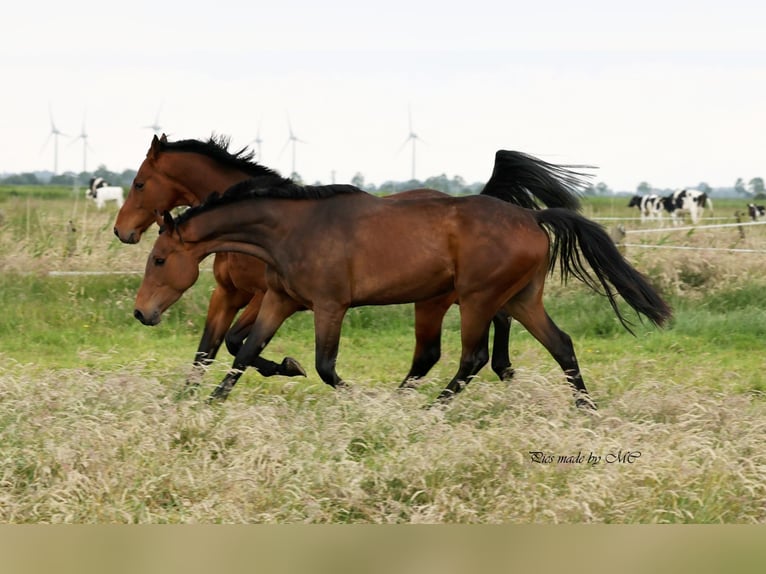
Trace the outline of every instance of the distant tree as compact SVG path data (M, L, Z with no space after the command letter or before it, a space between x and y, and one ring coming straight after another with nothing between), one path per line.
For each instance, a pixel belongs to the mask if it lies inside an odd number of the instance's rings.
M34 173L22 173L20 174L14 174L7 177L3 179L1 183L5 184L14 185L38 185L42 182L38 178Z
M424 183L424 186L431 189L435 189L444 193L450 193L452 187L448 178L446 174L442 174L438 176L433 176L426 179Z
M106 180L109 184L114 184L113 173L108 170L105 165L101 164L92 174L92 177L100 177Z
M122 187L130 188L137 174L136 170L130 169L125 170L119 174L119 178L117 180Z
M639 194L645 195L651 193L652 189L651 185L648 183L644 181L642 181L637 187L636 191Z
M606 195L611 193L611 190L606 183L602 182L600 182L595 185L597 195Z
M365 189L365 179L362 173L358 172L351 178L351 185L352 185L361 189Z
M55 185L70 186L74 185L76 177L74 173L67 173L54 175L51 179L49 183L51 185Z
M745 182L742 178L737 178L737 179L734 185L734 190L738 193L742 195L747 195L748 193Z
M755 177L750 180L749 185L751 192L755 195L759 194L763 194L766 190L764 186L764 180L760 177Z
M711 195L713 192L713 190L710 185L709 185L705 182L701 182L697 185L696 189L697 189L707 194L707 195Z

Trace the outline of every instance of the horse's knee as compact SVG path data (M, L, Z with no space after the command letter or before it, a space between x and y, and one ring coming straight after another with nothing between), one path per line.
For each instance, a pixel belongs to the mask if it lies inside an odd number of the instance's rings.
M224 337L224 341L227 349L230 354L236 356L240 349L242 348L245 337L239 333L235 333L231 330L229 330Z

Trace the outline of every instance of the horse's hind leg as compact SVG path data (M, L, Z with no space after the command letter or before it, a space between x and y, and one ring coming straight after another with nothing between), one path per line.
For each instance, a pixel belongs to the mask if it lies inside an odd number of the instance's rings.
M456 296L452 293L415 303L415 331L416 343L411 368L399 388L414 387L414 382L426 375L439 359L441 354L441 338L443 319L450 306L455 302Z
M437 398L437 402L447 402L466 387L472 377L476 375L489 360L488 344L489 326L491 315L478 309L474 311L471 306L464 301L461 304L461 341L462 347L461 358L458 370L454 377Z
M596 408L586 389L579 367L571 337L558 328L546 312L540 299L536 298L532 300L511 300L504 308L516 319L544 346L560 366L564 372L575 393L577 406L594 409Z
M509 355L510 333L512 318L503 311L496 313L492 320L494 331L492 356L491 365L492 369L502 381L510 381L514 375L514 370Z

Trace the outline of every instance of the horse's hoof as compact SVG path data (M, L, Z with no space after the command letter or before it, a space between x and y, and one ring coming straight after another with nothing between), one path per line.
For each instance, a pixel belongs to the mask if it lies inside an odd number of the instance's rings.
M225 402L229 394L230 390L224 387L220 386L215 388L213 392L209 395L205 403L209 405L216 403L220 403Z
M187 381L186 385L183 388L176 392L176 400L192 399L197 397L199 393L199 383L192 383Z
M582 409L586 411L590 411L594 412L598 410L594 401L588 396L581 396L576 399L576 407Z
M307 373L298 361L290 357L285 357L282 362L280 368L280 374L290 377L301 376L306 377Z
M438 396L435 401L434 405L446 405L450 403L454 398L456 394L455 392L448 389L444 389Z
M413 378L408 378L399 385L398 390L412 390L417 389L421 380Z
M515 374L515 370L511 367L507 367L501 372L500 376L500 380L504 382L510 382L513 378Z

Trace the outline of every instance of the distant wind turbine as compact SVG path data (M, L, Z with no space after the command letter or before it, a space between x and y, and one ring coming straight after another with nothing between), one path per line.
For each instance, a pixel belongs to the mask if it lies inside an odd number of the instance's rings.
M86 115L84 112L82 124L81 133L73 139L73 143L81 139L83 143L83 157L82 172L85 173L87 172L87 153L88 149L92 149L88 142L88 135L86 129Z
M152 124L144 126L145 129L152 129L156 136L161 133L162 129L161 125L159 123L160 114L164 103L161 103L156 114L154 121Z
M256 135L256 139L251 140L250 144L254 143L256 144L257 154L256 158L259 163L262 163L262 155L261 148L263 141L261 137L261 122L259 121Z
M47 146L52 136L53 139L54 149L54 166L53 170L54 174L58 174L58 152L59 136L67 136L56 127L53 116L51 106L49 106L50 132L43 146L42 152Z
M411 172L411 179L415 181L416 171L416 141L424 141L413 131L411 107L408 110L409 130L409 134L400 148L400 151L410 142L412 147L411 154L412 159Z
M292 144L292 167L291 176L296 173L296 143L308 143L296 137L293 131L289 116L288 114L287 121L288 121L289 135L288 139L282 149L280 156L284 151L288 145Z

